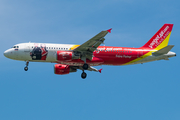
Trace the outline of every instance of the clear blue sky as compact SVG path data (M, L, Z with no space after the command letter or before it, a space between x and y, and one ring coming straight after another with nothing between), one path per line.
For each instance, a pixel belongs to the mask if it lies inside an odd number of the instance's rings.
M180 1L178 0L96 0L87 1L81 0L68 0L64 1L58 0L0 0L0 52L1 50L0 59L0 119L5 120L121 120L180 120L180 76L179 71L180 39L179 35L180 31ZM36 42L74 44L81 44L83 43L101 31L113 28L112 33L106 36L105 45L108 46L134 47L139 47L145 44L160 28L165 23L173 23L174 25L169 44L176 46L171 50L177 53L176 57L172 58L168 61L162 60L149 63L127 66L97 66L98 69L103 68L102 73L91 72L87 72L88 76L85 80L80 79L81 71L67 75L55 75L53 69L53 63L30 63L28 72L24 72L25 62L11 60L4 57L3 52L13 46L14 44L26 42Z

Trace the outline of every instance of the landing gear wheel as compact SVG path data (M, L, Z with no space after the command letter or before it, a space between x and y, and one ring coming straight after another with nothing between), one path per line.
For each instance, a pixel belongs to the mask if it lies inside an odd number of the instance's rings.
M24 70L27 71L28 69L28 67L24 67Z
M23 70L28 71L28 69L29 61L26 61L26 67L23 68L25 69Z
M81 75L81 76L84 80L87 76L87 75L84 71Z
M89 66L87 63L84 63L83 68L85 70L87 70Z

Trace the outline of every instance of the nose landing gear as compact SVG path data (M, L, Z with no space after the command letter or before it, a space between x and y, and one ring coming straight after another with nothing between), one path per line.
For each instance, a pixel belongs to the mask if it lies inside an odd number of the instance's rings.
M24 67L24 70L27 71L28 69L28 67Z
M28 71L28 69L29 61L26 62L26 67L23 68L25 69L23 70Z

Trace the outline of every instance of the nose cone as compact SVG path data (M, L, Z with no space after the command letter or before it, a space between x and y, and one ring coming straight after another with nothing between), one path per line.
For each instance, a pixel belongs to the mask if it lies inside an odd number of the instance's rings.
M4 56L8 58L10 58L11 54L10 56L11 53L10 50L6 50L4 53Z

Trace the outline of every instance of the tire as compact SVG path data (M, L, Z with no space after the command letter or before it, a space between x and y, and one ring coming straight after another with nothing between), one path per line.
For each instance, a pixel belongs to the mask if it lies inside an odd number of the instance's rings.
M87 76L87 75L84 71L81 75L81 76L84 80Z
M89 66L87 63L84 63L83 68L85 70L87 70Z
M24 67L24 70L27 71L28 71L28 67Z

